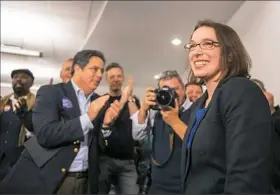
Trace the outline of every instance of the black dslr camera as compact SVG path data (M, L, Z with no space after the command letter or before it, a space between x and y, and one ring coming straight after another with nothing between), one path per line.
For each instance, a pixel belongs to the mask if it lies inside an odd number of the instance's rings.
M171 88L167 86L163 86L162 88L155 89L154 93L156 94L156 103L158 103L154 106L151 106L151 109L156 110L164 109L168 109L168 107L175 107L175 99L178 97L176 92L175 89Z

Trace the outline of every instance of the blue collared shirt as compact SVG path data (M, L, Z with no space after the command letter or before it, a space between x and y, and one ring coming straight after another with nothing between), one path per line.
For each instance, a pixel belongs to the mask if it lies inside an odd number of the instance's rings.
M192 144L194 137L196 131L198 126L204 115L206 111L206 109L204 108L200 108L202 109L198 109L195 114L196 114L196 117L195 122L192 128L191 128L190 132L188 136L187 144L187 148L190 148Z
M83 91L77 86L73 80L72 78L71 81L77 97L80 110L81 114L80 119L81 126L84 133L84 142L81 142L79 151L71 165L69 169L69 172L75 172L86 171L88 168L88 131L94 128L92 123L89 118L87 113L91 102L91 96L94 94L92 93L86 97Z

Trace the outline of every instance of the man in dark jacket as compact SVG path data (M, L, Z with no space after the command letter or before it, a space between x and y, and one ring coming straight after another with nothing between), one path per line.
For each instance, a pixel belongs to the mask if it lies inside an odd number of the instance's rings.
M280 145L280 111L279 106L275 106L274 102L274 98L273 94L267 91L263 82L257 79L250 79L258 85L263 92L269 104L270 109L272 117L272 121L274 129L273 134L273 153L274 157L273 176L273 186L276 193L277 194L279 194L280 192Z
M273 122L274 128L275 130L273 138L274 148L274 154L275 162L274 166L273 179L274 189L275 189L277 194L279 194L280 192L280 112L279 105L275 106L274 101L274 97L272 93L266 91L264 93L269 103L270 108Z
M101 80L104 70L105 58L101 52L94 50L84 50L77 53L74 58L72 68L73 78L67 83L62 83L54 85L47 85L42 87L38 90L35 104L33 112L33 123L35 136L25 143L25 149L21 156L13 168L0 185L0 190L2 193L39 194L50 194L54 193L61 194L86 194L90 186L89 193L97 193L97 187L96 182L98 179L98 145L100 136L98 130L98 114L110 96L99 97L94 92ZM110 109L106 111L105 116L109 115L112 121L119 110L119 101L111 104Z
M0 102L0 155L0 181L4 178L16 161L20 155L23 149L23 144L32 134L33 129L32 124L32 108L34 104L35 100L35 95L30 92L30 87L33 85L34 77L31 71L27 69L18 69L11 72L13 93L10 94L2 98Z

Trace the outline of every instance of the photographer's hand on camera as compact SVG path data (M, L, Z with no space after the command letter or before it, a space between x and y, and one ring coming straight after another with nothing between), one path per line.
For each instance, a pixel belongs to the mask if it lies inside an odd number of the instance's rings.
M175 99L175 108L171 107L168 107L168 109L161 109L161 111L160 112L165 123L171 126L178 122L180 120L179 115L179 108L178 101L179 100Z
M161 110L160 112L165 123L166 123L171 126L174 131L178 134L181 139L183 140L185 133L186 129L187 131L187 126L179 117L179 106L178 99L175 99L175 108L171 107L170 106L168 110Z
M146 94L144 100L144 102L142 107L146 112L151 106L155 106L156 104L156 93L154 92L155 90L155 88L147 88L146 90Z
M92 101L88 110L88 116L91 121L95 119L97 116L99 112L108 100L109 99L109 95L105 95L105 96L100 97L93 101Z
M156 104L156 94L154 93L155 89L156 88L148 88L146 89L146 93L144 99L144 100L139 111L138 118L139 125L140 124L144 124L147 117L147 112L150 108L151 106L155 106Z

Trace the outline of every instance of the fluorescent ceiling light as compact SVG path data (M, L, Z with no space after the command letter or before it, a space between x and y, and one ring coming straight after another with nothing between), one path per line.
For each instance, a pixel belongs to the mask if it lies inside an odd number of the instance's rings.
M30 56L37 57L42 57L42 53L37 51L23 49L23 48L15 46L10 46L3 44L1 44L1 53L13 54L18 55Z
M182 42L180 39L176 38L171 41L172 44L177 46L181 44Z

